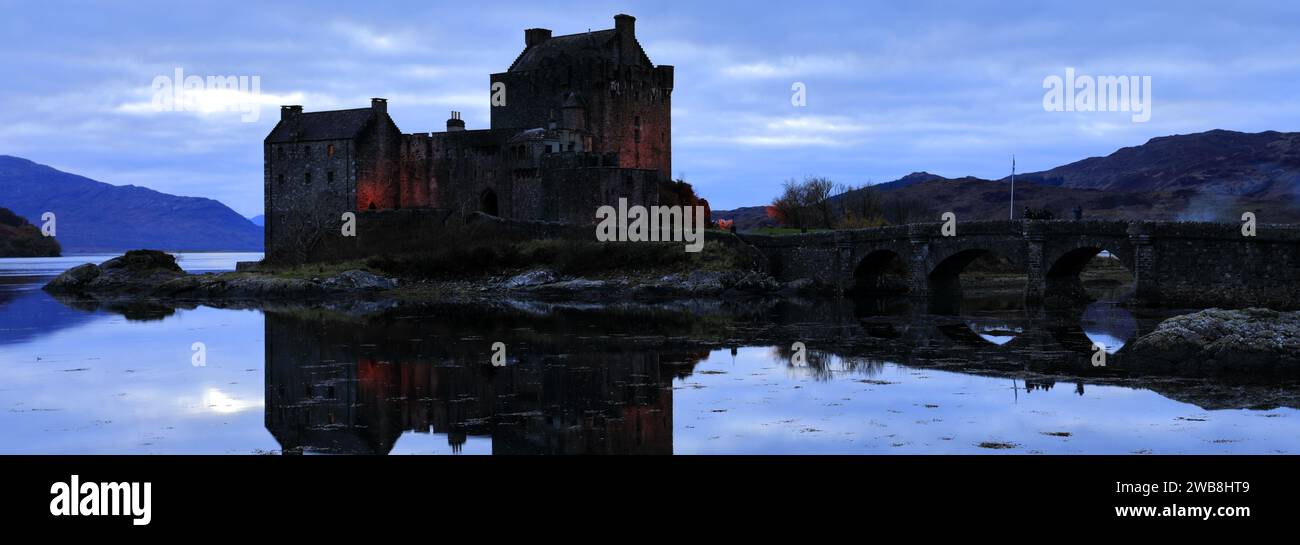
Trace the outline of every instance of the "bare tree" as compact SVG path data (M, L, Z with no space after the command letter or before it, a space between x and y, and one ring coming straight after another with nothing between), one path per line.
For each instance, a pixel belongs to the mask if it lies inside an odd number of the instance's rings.
M830 228L834 226L834 206L830 199L835 184L830 179L809 176L802 183L791 179L786 181L783 186L783 193L768 206L772 215L785 226L797 228Z
M852 228L875 227L886 224L883 200L879 190L867 185L857 187L849 185L842 185L837 188L836 193L832 200L836 201L836 226L840 228Z

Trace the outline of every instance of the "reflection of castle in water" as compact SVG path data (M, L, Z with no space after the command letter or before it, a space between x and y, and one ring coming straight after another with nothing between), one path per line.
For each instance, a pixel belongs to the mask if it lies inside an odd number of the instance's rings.
M376 323L336 322L267 313L266 320L266 426L286 452L388 453L404 432L446 434L454 452L471 436L490 436L493 453L672 453L672 378L684 365L693 365L703 355L678 357L650 352L585 351L544 349L530 350L528 340L507 343L512 352L508 366L497 368L488 365L492 337L461 337L474 326L451 329L450 320L416 319Z

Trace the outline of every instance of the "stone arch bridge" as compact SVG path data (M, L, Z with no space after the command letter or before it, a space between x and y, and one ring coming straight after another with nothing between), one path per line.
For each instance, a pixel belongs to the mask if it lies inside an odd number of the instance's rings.
M1004 258L1026 274L1025 297L1033 302L1058 295L1076 299L1083 293L1079 274L1092 257L1104 250L1118 257L1134 278L1136 299L1147 304L1210 306L1268 306L1278 308L1300 308L1300 225L1259 225L1254 236L1243 236L1241 225L1228 223L1092 221L1028 221L958 222L955 236L942 236L940 222L790 235L742 235L743 239L766 255L771 274L784 281L807 278L840 291L883 288L887 270L901 270L906 281L899 288L910 294L923 296L960 290L960 273L975 259L988 253Z

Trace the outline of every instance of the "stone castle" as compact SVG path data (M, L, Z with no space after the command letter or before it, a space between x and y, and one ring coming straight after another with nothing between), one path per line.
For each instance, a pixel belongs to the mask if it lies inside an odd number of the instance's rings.
M444 132L403 133L388 115L386 99L373 98L369 108L304 113L302 106L281 106L281 119L264 141L265 246L269 261L298 262L413 249L400 243L447 222L449 217L481 212L501 218L577 224L593 223L596 208L626 198L630 204L657 205L661 184L670 180L672 66L655 66L636 39L634 16L615 15L613 29L558 36L542 27L524 30L525 47L506 71L490 75L490 128L469 130L458 112L452 112ZM339 229L343 212L356 213L356 237L343 237Z

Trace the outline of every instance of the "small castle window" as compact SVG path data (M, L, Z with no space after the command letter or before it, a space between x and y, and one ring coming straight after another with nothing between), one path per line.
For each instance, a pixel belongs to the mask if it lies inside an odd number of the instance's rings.
M641 125L641 120L640 116L635 116L634 119L634 126L636 127L640 127Z
M302 154L304 158L306 158L310 156L310 147L308 146L303 146L302 150Z
M311 184L311 174L311 172L304 173L304 184L309 185Z
M277 182L280 184L284 184L285 178L284 174L279 174L277 178Z
M332 143L327 146L327 154L329 157L333 157L335 152L335 147Z
M284 158L285 154L285 150L284 146L277 146L278 154L280 158Z
M327 174L327 182L332 183L335 181L335 175L334 171L328 171Z

